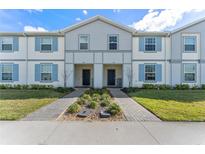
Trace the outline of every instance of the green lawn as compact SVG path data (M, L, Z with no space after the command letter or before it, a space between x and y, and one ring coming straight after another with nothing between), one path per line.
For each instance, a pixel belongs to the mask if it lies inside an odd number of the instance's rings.
M21 90L8 89L4 90L0 90L0 120L16 120L24 117L29 113L30 113L43 106L48 104L65 95L65 93L61 93L53 90L52 89L46 90Z
M160 119L170 121L205 121L205 90L140 90L136 92L130 93L129 94L133 99L159 117Z

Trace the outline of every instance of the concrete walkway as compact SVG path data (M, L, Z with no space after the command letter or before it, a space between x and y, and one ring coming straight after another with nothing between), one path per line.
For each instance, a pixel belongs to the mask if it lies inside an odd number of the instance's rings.
M93 144L101 144L105 145L110 144L127 144L125 145L146 144L150 145L157 144L205 144L205 123L189 122L127 122L73 122L46 121L16 121L12 122L6 121L0 121L0 144L66 144L84 144L88 145Z
M66 109L74 102L78 99L77 98L87 89L76 89L75 91L67 95L62 98L61 98L50 104L45 106L30 114L25 117L26 118L20 119L23 121L41 121L54 120Z
M109 89L111 93L115 99L118 104L119 104L123 111L127 120L130 121L161 121L160 119L143 107L137 103L129 97L123 92L118 88L111 88Z

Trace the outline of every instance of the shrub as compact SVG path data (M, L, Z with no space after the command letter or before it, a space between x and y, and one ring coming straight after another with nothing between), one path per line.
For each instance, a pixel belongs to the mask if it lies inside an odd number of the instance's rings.
M180 90L188 90L190 88L188 84L177 84L175 87L175 89Z
M12 89L13 88L12 85L8 84L0 84L0 89Z
M202 87L200 88L205 90L205 84L202 84L201 86Z
M98 103L95 101L91 101L89 105L89 108L95 109L97 107Z
M142 89L157 89L157 85L151 84L143 84L142 87Z
M125 88L121 89L123 92L128 93L136 92L140 90L140 88L136 87L128 87L130 88Z
M108 100L102 100L100 104L102 107L105 107L109 105L110 103L110 101Z
M76 113L80 111L81 110L81 106L79 104L75 103L74 103L68 107L67 111L70 113Z
M88 100L86 101L91 101L91 98L89 94L84 94L80 97L83 99Z
M23 85L17 84L18 85L13 85L13 89L23 89Z
M108 109L106 111L112 115L115 115L120 113L121 111L121 110L120 106L115 103L111 103L108 107Z
M72 88L62 87L58 87L54 89L56 90L55 91L63 93L69 92L74 90Z
M108 94L104 93L103 95L102 93L101 100L110 100L111 98L112 97Z
M35 84L31 84L30 87L30 89L38 90L41 89L53 89L54 88L53 85L41 85Z
M172 86L164 84L160 84L162 85L157 85L158 88L156 89L164 90L168 90L172 89Z
M192 90L196 90L200 88L196 85L195 85L191 87Z

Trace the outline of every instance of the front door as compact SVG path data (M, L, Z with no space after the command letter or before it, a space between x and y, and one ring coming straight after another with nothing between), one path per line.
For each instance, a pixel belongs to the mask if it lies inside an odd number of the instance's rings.
M115 70L114 69L110 69L109 71L108 69L108 75L107 77L108 81L107 79L108 84L107 82L108 86L114 86L115 84Z
M84 69L82 73L83 83L82 82L83 86L89 86L90 84L90 70L86 69Z

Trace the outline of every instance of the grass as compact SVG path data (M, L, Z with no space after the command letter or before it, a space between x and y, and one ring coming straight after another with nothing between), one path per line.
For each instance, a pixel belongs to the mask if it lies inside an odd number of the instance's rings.
M152 112L160 118L160 119L168 121L205 121L205 91L203 90L139 90L139 91L127 94L130 96L137 102Z
M45 105L49 104L59 98L65 95L67 93L62 93L55 91L51 89L45 90L18 90L10 89L6 89L4 90L0 90L0 120L16 120L20 119L24 117L28 114Z

